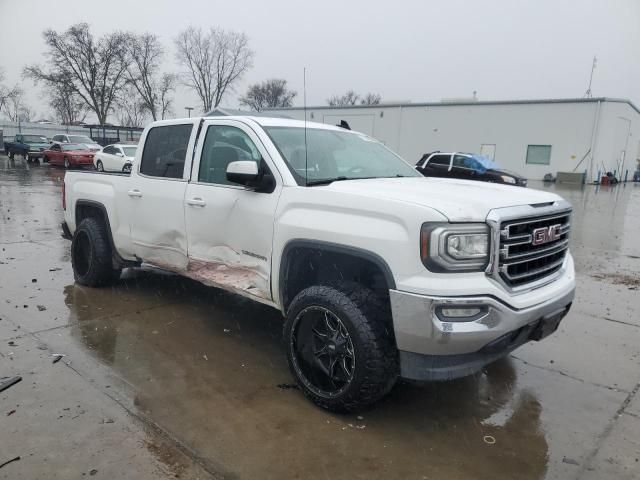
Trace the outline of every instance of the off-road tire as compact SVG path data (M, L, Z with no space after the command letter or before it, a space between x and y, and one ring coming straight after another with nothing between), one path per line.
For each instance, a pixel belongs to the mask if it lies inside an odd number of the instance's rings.
M352 412L361 410L376 402L389 392L396 382L399 372L398 354L389 316L389 310L371 290L355 283L349 282L326 286L311 286L300 292L293 300L288 308L284 331L284 338L287 350L287 359L292 373L303 394L320 407L336 412ZM353 378L347 388L341 393L335 396L321 395L309 388L301 369L296 365L294 348L295 340L296 319L301 312L311 306L317 306L328 310L337 315L347 329L353 344L355 355L355 364Z
M93 287L106 286L120 277L120 269L114 269L112 262L112 252L106 227L103 221L91 217L83 219L74 233L71 248L72 265L76 282L82 285Z

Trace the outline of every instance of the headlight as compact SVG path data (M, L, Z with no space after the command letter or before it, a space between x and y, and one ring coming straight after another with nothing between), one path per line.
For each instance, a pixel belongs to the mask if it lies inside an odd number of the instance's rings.
M488 263L490 246L489 245L489 230L487 224L459 224L437 223L426 223L422 225L420 242L422 263L431 271L438 272L482 271Z
M512 177L503 175L501 177L505 184L506 183L511 184L515 184L516 182L516 180Z
M447 236L447 253L452 257L459 260L464 260L480 258L485 258L488 252L488 236L486 233L476 234L464 234L452 233Z

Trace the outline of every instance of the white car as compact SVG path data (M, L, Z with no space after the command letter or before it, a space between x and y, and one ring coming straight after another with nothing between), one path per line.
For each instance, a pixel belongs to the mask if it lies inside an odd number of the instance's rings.
M324 408L338 411L362 409L385 395L399 377L415 380L446 380L472 374L531 340L540 340L554 332L572 304L575 287L574 263L569 250L571 204L550 192L489 183L443 178L425 177L379 142L363 134L328 125L278 118L254 117L220 117L156 121L145 129L140 141L141 155L137 156L130 175L108 175L77 171L67 172L62 190L65 238L73 238L70 257L76 282L91 287L105 286L119 277L121 268L151 265L236 293L280 310L285 318L285 346L291 372L305 395Z
M117 172L130 173L132 164L137 150L137 145L119 144L112 144L105 147L94 156L94 165L96 169L101 172Z
M89 137L84 135L63 134L59 134L53 136L51 143L54 144L62 144L67 143L82 144L86 145L88 150L95 151L99 151L102 147L95 141Z

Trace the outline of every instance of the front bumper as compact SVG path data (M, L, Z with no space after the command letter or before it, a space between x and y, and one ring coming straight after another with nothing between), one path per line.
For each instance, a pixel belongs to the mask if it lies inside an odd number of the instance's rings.
M575 294L575 283L567 283L550 299L526 308L515 308L491 296L439 297L420 295L394 290L390 291L395 336L400 355L402 377L417 380L442 380L460 377L474 373L486 365L502 357L529 340L537 340L553 332L561 319L568 311ZM481 306L484 312L472 321L442 321L436 312L443 307L463 308Z
M41 158L44 156L44 152L42 151L28 151L27 154L28 158L34 159L37 158Z
M69 157L69 161L71 165L93 165L93 157Z

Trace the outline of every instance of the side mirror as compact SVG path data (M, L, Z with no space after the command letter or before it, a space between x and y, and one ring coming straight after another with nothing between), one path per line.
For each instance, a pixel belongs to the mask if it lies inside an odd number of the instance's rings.
M259 177L259 171L257 163L253 161L235 161L228 164L226 171L226 177L228 181L244 185L256 182Z

